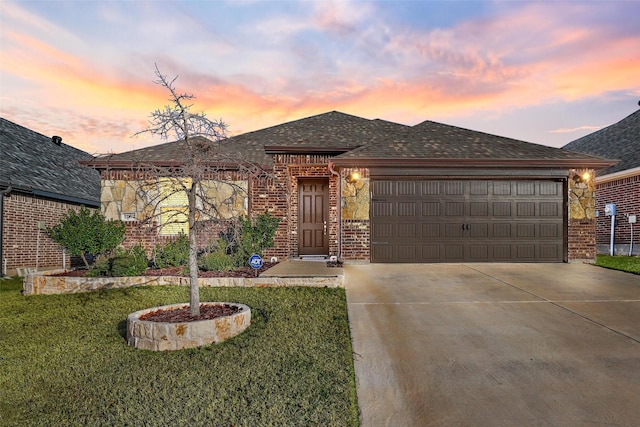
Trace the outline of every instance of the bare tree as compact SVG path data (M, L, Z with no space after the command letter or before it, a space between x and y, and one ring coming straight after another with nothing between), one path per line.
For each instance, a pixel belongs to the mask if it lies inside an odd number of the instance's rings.
M146 210L146 221L151 222L155 217L155 223L165 227L169 224L187 224L189 243L190 316L199 316L200 300L198 282L198 230L203 228L204 224L213 220L227 219L231 216L237 217L239 213L233 210L234 200L238 200L238 193L246 194L248 190L237 178L241 176L248 181L252 177L257 177L266 173L258 166L241 160L243 156L225 143L227 125L221 120L211 120L203 113L191 113L193 95L178 92L174 85L177 77L170 79L163 75L156 64L155 73L158 79L154 82L167 90L170 94L168 105L151 113L148 128L136 134L148 133L160 136L164 139L175 138L181 142L171 158L156 159L152 158L140 159L136 162L135 176L143 177L137 190ZM186 206L180 206L160 212L159 206L166 204L170 198L175 198L177 194L186 196ZM227 193L221 199L220 184L224 184ZM157 221L158 215L164 215L161 221ZM217 193L218 197L212 197L212 193Z

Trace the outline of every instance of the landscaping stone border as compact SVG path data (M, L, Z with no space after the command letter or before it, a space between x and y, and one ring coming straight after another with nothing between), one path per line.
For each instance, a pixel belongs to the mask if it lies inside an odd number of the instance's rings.
M92 278L86 277L50 276L64 270L50 270L50 271L34 273L25 277L23 287L24 295L58 294L84 292L100 290L141 286L189 286L189 277L163 276L105 277ZM198 278L199 287L278 287L299 286L322 287L343 287L343 275L338 275L329 277L280 277L236 278Z
M180 303L141 310L130 314L127 319L127 344L136 348L155 351L171 351L204 346L218 343L233 337L244 331L251 323L251 312L249 307L243 304L224 302L205 302L200 305L229 305L239 307L239 311L233 314L212 319L175 323L140 320L141 316L155 311L176 309L188 307L188 304Z

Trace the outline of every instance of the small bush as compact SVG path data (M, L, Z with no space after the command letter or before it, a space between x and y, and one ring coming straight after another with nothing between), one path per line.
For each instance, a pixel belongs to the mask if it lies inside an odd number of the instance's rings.
M201 269L207 271L228 271L234 268L234 260L231 256L227 254L227 243L222 237L212 249L201 256L198 261L198 264Z
M116 255L112 258L111 265L111 275L115 277L130 276L135 276L140 275L148 268L148 263L144 249L139 245L137 245L132 248L121 253L117 253L121 251L116 251Z
M91 267L87 272L87 277L106 277L111 276L111 258L106 255L99 255L95 260L94 264Z
M139 244L128 250L117 248L112 256L99 256L94 265L86 274L90 277L112 277L135 276L142 274L148 268L148 263L144 249Z
M234 258L236 266L246 266L250 256L254 254L263 255L262 251L274 245L274 236L281 219L271 216L267 211L263 214L259 215L253 220L248 217L243 217L239 218L240 226L240 235Z
M163 245L157 245L153 252L153 257L154 265L158 268L162 268L182 266L188 265L189 253L189 241L187 235L181 234L175 241L169 242Z

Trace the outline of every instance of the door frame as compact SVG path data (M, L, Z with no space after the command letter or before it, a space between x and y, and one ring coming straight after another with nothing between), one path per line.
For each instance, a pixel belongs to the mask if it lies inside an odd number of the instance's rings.
M298 196L298 208L297 212L298 220L298 239L297 243L298 249L298 256L312 256L329 255L329 224L330 203L329 190L330 182L329 178L317 177L300 177L298 181L297 198ZM323 225L318 227L323 227L322 238L323 238L322 247L316 250L311 250L305 249L303 242L305 230L303 230L303 224L305 204L302 196L305 183L322 183L324 187L323 195L324 199L322 217Z

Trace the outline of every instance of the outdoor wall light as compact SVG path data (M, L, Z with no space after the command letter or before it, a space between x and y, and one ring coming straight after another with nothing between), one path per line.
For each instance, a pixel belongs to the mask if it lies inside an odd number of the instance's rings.
M347 177L347 182L350 183L354 183L360 179L360 173L357 171L352 171Z
M573 177L574 182L577 183L588 182L591 178L591 174L589 171L585 171L581 173L576 173Z

